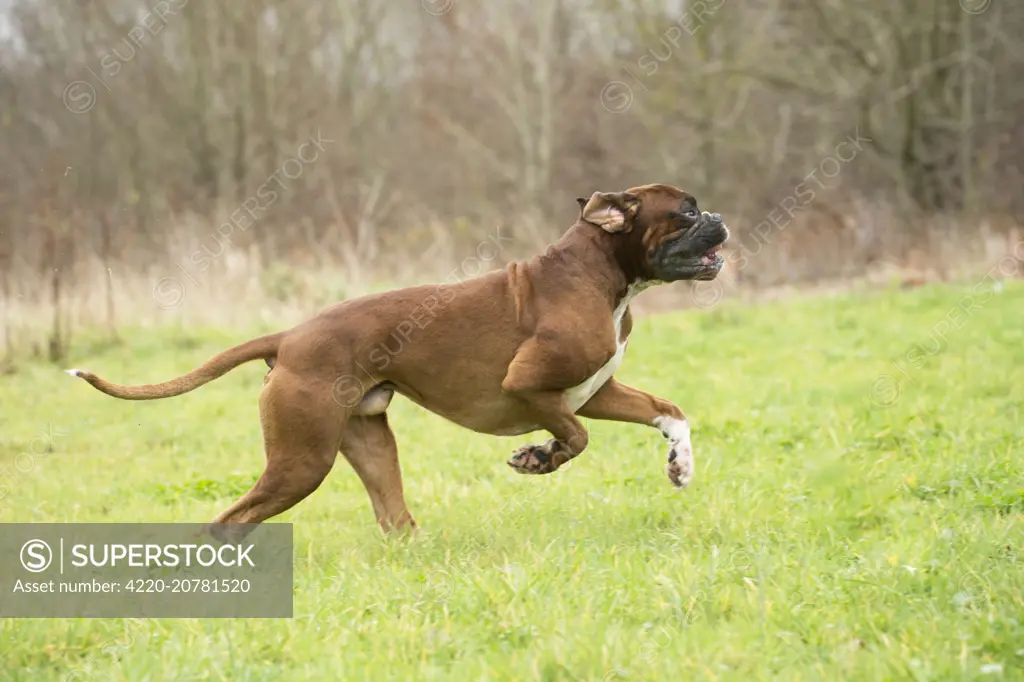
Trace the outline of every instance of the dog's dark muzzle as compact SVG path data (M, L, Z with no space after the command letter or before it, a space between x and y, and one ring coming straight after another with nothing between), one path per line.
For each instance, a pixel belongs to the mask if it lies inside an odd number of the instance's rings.
M699 222L677 238L663 244L654 255L653 261L660 278L666 281L673 281L683 279L714 279L722 267L724 260L718 252L723 243L728 239L729 232L720 214L704 211Z

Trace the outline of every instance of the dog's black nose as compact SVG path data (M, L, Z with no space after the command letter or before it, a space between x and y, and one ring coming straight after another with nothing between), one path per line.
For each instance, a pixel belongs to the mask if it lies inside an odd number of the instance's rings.
M710 213L710 221L714 223L720 223L722 222L722 218L720 214L716 213L712 213L711 215Z

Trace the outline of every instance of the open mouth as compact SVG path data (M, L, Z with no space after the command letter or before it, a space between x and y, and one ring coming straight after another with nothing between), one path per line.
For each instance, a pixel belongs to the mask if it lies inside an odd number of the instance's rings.
M711 267L719 266L725 261L719 253L719 252L722 247L722 244L718 244L705 252L701 257L700 264L704 266Z

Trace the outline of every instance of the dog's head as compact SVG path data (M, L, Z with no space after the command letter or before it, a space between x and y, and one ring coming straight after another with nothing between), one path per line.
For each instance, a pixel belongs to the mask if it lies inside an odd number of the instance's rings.
M579 198L580 221L599 228L615 237L608 240L615 252L615 256L628 277L649 281L713 280L721 270L724 260L718 252L730 234L720 215L701 210L693 196L673 186L660 184L651 184L614 193L595 192L590 199Z

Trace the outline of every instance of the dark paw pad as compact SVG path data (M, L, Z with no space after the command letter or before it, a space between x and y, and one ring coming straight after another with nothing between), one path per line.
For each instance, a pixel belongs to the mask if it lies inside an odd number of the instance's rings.
M531 474L535 475L551 473L569 459L564 453L559 444L550 442L541 446L531 445L518 449L507 462L510 467L522 474Z
M693 459L692 452L688 448L680 453L674 447L670 452L666 468L666 472L672 484L677 488L686 488L691 481L693 473Z

